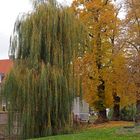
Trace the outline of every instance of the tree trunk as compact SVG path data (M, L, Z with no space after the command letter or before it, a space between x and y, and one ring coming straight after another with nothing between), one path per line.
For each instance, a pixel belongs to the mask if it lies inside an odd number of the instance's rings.
M98 96L99 98L97 102L96 103L96 108L98 111L98 119L94 122L96 123L100 123L107 122L108 121L107 116L105 104L105 84L104 80L100 77L100 84L98 86Z
M104 109L99 111L98 112L98 119L93 123L96 124L103 123L108 121L106 111L106 109Z
M113 97L114 98L114 102L113 113L112 120L119 121L120 119L120 97L115 94Z
M106 109L104 109L98 112L98 119L100 122L100 123L108 121L107 116Z

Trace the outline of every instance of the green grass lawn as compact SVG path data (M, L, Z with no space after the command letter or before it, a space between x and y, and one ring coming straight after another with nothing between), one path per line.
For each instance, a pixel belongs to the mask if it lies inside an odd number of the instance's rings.
M140 140L140 128L131 128L127 129L129 128L118 127L115 127L111 128L90 128L89 130L85 130L75 134L62 135L46 137L45 138L31 139L34 140Z

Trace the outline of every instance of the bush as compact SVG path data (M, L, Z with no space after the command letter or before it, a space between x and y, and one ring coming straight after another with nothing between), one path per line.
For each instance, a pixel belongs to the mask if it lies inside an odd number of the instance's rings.
M120 114L121 120L128 121L133 121L136 115L136 109L135 105L131 105L127 106L121 109Z

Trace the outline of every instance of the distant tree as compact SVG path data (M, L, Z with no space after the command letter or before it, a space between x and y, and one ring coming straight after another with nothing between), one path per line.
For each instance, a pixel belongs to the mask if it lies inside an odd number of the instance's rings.
M140 77L140 64L139 66L140 60L140 1L138 0L125 0L126 14L126 19L124 21L124 28L126 32L125 31L125 36L126 44L129 56L129 62L130 60L129 66L130 64L130 70L132 74L134 82L137 87L137 91L136 98L137 99L136 103L137 111L136 120L140 121L140 81L139 75Z

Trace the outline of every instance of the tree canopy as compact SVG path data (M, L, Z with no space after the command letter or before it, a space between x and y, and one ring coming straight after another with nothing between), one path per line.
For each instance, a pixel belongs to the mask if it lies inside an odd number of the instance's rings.
M125 41L122 41L122 27L123 23L118 17L119 12L119 8L114 4L110 1L106 0L93 0L89 1L79 0L74 0L72 5L72 9L80 18L87 27L90 43L91 52L87 51L81 59L77 59L75 63L76 63L77 67L77 74L82 74L83 88L84 97L88 103L100 112L108 108L112 108L115 104L116 98L120 98L119 105L120 103L121 107L128 105L126 104L136 103L136 97L135 95L136 91L136 87L131 74L128 67L128 62L124 48ZM127 101L131 98L131 102Z

